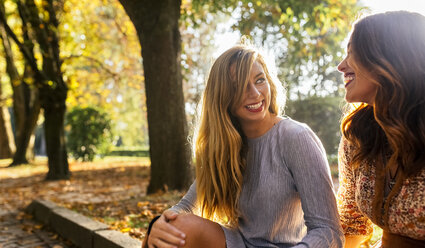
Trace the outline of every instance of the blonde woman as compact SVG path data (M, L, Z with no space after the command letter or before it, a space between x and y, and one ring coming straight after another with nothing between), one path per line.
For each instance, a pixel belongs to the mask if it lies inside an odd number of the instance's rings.
M230 248L251 247L342 247L344 241L339 221L330 173L323 147L316 135L304 124L279 115L282 105L279 101L281 84L274 75L261 54L256 50L248 46L240 45L227 50L216 60L211 69L203 97L201 114L195 141L196 180L182 200L176 205L162 214L153 224L147 238L147 248L177 247Z
M372 231L372 222L383 229L382 247L389 248L425 247L425 74L425 17L419 14L403 11L398 11L372 15L359 20L354 26L347 49L347 56L337 67L344 75L346 93L345 98L348 103L362 103L353 106L342 121L343 138L340 147L339 157L340 175L340 186L338 194L338 205L347 242L345 247L357 247Z

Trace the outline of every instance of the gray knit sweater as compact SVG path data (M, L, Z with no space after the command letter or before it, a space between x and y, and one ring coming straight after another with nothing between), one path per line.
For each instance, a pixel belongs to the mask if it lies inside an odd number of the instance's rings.
M247 163L240 200L240 210L239 225L237 229L230 229L223 226L226 239L227 248L258 247L324 247L343 247L344 237L340 226L330 173L324 149L320 141L307 125L295 121L289 118L284 118L261 137L248 140L249 147L247 158ZM196 188L195 181L182 199L172 210L191 213L195 212Z

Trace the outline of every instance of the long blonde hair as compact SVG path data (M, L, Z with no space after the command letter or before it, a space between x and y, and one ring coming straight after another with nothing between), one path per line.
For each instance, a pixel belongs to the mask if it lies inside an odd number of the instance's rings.
M202 216L211 219L217 218L231 226L237 226L237 222L239 203L239 198L242 187L244 171L246 166L246 138L241 129L238 121L232 114L232 109L241 104L248 83L250 71L254 62L258 61L262 66L270 86L271 100L269 111L273 114L279 114L283 102L279 101L282 92L280 83L266 65L264 57L252 47L244 45L239 45L231 48L218 57L212 66L202 100L202 107L195 136L195 143L194 147L196 164L197 201L199 205Z

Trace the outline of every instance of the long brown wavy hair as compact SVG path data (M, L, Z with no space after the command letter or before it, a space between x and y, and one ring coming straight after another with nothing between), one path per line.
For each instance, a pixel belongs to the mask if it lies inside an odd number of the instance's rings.
M247 86L252 65L256 60L262 65L271 91L271 101L269 110L272 114L279 115L283 98L281 94L281 84L266 64L264 57L255 49L246 45L239 45L229 49L216 59L210 71L205 90L202 99L202 106L195 135L195 141L194 145L196 168L197 201L200 207L201 215L206 218L219 220L231 226L237 226L239 213L239 198L243 181L243 176L246 165L246 138L242 131L238 121L232 113L232 109L242 103Z
M356 148L353 164L355 168L364 160L382 164L389 168L396 166L401 169L404 176L411 176L425 167L425 33L425 17L419 14L405 11L395 11L369 16L355 22L350 41L350 48L354 57L354 67L360 68L377 87L376 93L373 105L361 104L351 109L342 120L342 133ZM385 154L389 155L387 160Z

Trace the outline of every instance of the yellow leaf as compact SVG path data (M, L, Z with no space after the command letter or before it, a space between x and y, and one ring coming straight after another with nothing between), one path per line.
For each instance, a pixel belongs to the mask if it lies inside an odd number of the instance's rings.
M149 218L153 217L153 213L149 210L146 209L142 211L141 214L143 217L149 217Z
M286 10L286 12L288 16L292 16L294 13L293 11L289 6Z
M132 229L130 228L124 228L120 230L122 231L121 232L125 233L130 231Z
M281 25L285 22L287 18L285 14L281 14L280 19L279 17L278 23Z
M141 208L146 206L149 205L149 201L145 201L141 202L138 202L137 205L138 208Z

